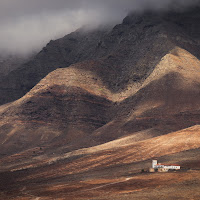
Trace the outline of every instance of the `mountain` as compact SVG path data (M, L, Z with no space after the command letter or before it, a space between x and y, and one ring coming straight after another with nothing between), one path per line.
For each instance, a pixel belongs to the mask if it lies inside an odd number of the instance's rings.
M0 81L0 93L2 98L0 100L0 105L17 99L21 97L26 93L33 87L43 78L49 73L55 69L60 68L67 67L72 64L80 61L90 59L92 56L99 39L107 32L107 28L103 28L100 30L92 30L88 31L84 28L68 35L63 38L54 41L50 41L43 49L28 62L20 66L15 70L10 73L1 80Z
M0 185L0 197L4 199L99 199L154 199L158 198L173 199L185 199L189 198L198 199L199 195L198 188L200 181L199 169L200 131L200 46L199 29L200 9L196 7L185 11L146 12L139 14L132 13L123 20L122 24L116 25L113 29L89 30L82 29L55 41L51 41L35 58L9 74L0 83L2 99L0 109L0 177L3 181ZM180 164L184 170L176 173L158 174L140 173L142 169L146 169L151 166L151 160L156 158L162 162ZM169 191L175 192L169 195ZM181 192L177 189L183 188Z
M45 48L31 60L14 71L0 81L0 89L1 99L0 103L3 104L17 99L21 97L37 84L43 78L49 73L58 68L63 68L85 60L99 60L104 62L104 67L109 68L109 73L115 73L104 80L113 91L124 89L129 81L134 82L145 78L151 73L162 57L176 46L180 46L199 58L200 54L199 45L199 28L198 23L199 17L199 8L195 8L182 13L172 12L154 14L148 11L142 14L133 14L126 17L123 21L123 23L116 26L110 30L106 27L95 30L89 30L81 29L62 38L55 41L51 41ZM109 67L112 65L114 70Z

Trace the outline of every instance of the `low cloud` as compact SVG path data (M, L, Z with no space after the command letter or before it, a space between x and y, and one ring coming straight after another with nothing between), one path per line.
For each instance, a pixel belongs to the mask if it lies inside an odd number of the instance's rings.
M80 9L80 10L64 12L64 11L57 13L44 13L34 16L29 16L25 18L21 18L15 21L12 21L1 25L0 38L0 52L8 53L27 54L38 50L44 46L49 40L59 38L69 33L86 24L91 24L100 23L101 21L99 13L91 11L84 12L86 11Z
M61 37L69 33L86 24L95 25L105 23L115 24L120 22L131 10L136 11L141 11L147 8L150 9L169 9L174 6L178 8L183 8L189 5L198 3L200 0L193 0L192 2L189 0L119 0L47 0L5 0L0 0L0 53L27 54L31 53L33 51L37 51L43 47L49 40Z

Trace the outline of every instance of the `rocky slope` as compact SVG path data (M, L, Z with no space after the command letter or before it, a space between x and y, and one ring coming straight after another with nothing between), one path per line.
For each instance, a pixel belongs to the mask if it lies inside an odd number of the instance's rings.
M1 122L0 134L2 143L0 147L2 154L7 154L35 146L40 146L47 145L54 149L63 145L66 146L63 151L68 151L77 148L86 147L107 142L124 136L142 131L148 131L148 135L155 136L179 130L200 123L200 61L188 52L177 47L163 58L148 78L140 84L129 84L126 89L117 93L112 91L104 82L98 74L99 62L87 62L76 64L68 68L58 69L51 73L43 79L28 93L22 98L12 103L0 106ZM28 129L29 134L25 133ZM147 136L141 136L141 139Z
M169 13L154 13L148 12L141 14L136 14L130 15L124 19L122 24L116 26L110 30L106 28L98 30L88 31L82 29L68 35L61 39L51 42L33 59L8 75L4 79L0 81L1 104L15 100L21 97L50 72L56 69L70 66L71 64L86 60L99 60L103 62L103 66L98 66L108 69L111 76L105 76L105 73L101 74L103 80L112 90L116 92L126 87L127 83L138 81L147 77L158 63L162 57L177 45L187 50L199 58L200 57L199 42L199 28L198 24L199 18L199 7L182 13L171 12Z

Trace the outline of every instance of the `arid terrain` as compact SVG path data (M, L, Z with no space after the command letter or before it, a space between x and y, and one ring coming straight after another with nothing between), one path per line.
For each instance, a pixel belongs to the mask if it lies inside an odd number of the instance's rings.
M33 200L86 200L91 199L95 200L164 199L168 200L181 199L200 200L200 43L199 8L191 8L190 10L178 12L131 14L124 19L122 23L111 29L95 30L91 32L80 30L56 41L52 41L37 55L27 63L5 76L0 82L1 105L0 110L0 199ZM169 164L179 164L182 170L165 173L148 173L152 159Z
M128 144L123 143L131 138L125 138L102 145L75 151L61 155L56 153L51 155L39 155L40 152L35 152L33 156L33 150L13 155L5 159L1 159L1 162L4 167L4 172L1 172L1 198L8 199L104 199L158 199L162 198L169 199L199 199L200 169L199 155L200 149L200 127L196 126L184 130L145 140ZM182 171L163 173L141 173L141 168L146 170L150 167L152 158L158 158L160 162L181 164Z

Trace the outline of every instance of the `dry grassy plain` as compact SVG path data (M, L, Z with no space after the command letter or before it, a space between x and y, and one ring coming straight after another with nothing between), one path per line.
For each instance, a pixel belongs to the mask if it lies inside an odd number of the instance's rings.
M198 200L200 196L199 188L200 184L200 130L198 125L184 130L135 143L126 145L114 141L111 148L105 150L99 146L73 152L68 158L64 155L58 158L55 154L55 162L44 161L42 165L37 166L37 162L27 165L25 161L22 169L17 169L18 164L12 165L12 169L5 171L0 174L1 183L0 184L0 199L14 199L21 200L38 199L42 200L51 199L66 200L109 199L145 199L193 199ZM151 159L156 158L161 162L179 164L184 169L176 172L164 173L141 173L141 169L148 169L151 165ZM24 160L23 155L18 159ZM103 147L108 146L104 143ZM12 163L12 157L9 161Z

